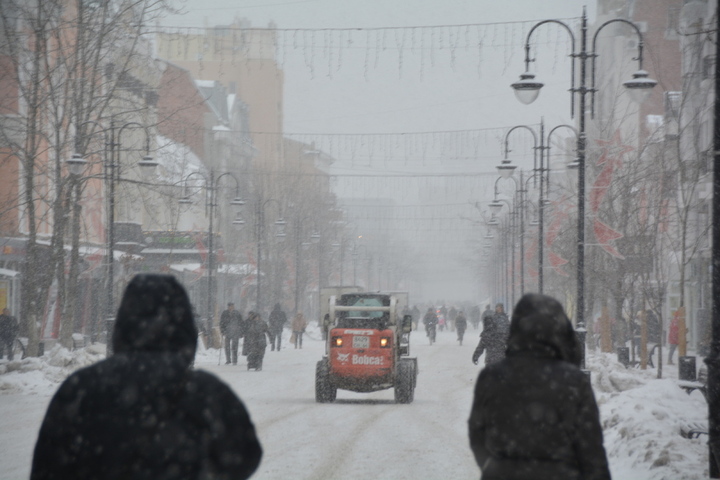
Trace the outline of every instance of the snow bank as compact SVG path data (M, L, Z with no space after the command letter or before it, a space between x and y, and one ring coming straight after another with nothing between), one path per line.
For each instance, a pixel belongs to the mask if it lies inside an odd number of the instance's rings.
M588 355L588 366L592 373L592 381L599 407L604 433L605 445L610 462L613 478L640 480L694 480L708 477L708 452L706 434L694 439L683 438L681 430L691 424L698 424L707 429L707 404L702 394L696 391L689 395L678 386L677 368L665 367L663 379L657 379L657 371L653 369L626 368L618 363L615 355L598 353Z
M57 344L42 357L33 357L17 360L9 361L5 359L0 360L0 394L52 394L60 383L69 375L77 369L90 365L105 358L105 344L95 344L72 351L70 351Z

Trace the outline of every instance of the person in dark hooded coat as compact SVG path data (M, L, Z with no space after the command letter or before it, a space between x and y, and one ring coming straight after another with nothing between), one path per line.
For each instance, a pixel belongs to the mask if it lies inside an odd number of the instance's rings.
M496 305L496 312L492 315L483 315L483 330L480 335L480 340L473 354L472 359L473 363L477 364L481 355L485 352L485 364L488 365L502 360L505 356L506 344L508 336L509 326L507 316L504 312L504 306L501 302Z
M285 313L282 309L279 303L276 303L269 317L269 333L271 346L271 350L275 351L277 345L277 351L280 351L281 347L283 329L287 321L287 317Z
M571 324L559 302L551 297L529 293L520 299L512 316L506 358L497 363L485 367L478 376L469 423L470 446L481 469L483 480L610 480L598 409L588 377L579 368L581 358L580 347Z
M193 321L191 305L184 289L171 275L136 275L126 288L117 316L112 340L114 352L109 358L74 373L64 381L52 399L39 432L32 463L31 480L71 479L136 480L244 479L251 476L260 463L262 452L253 424L243 404L228 386L212 374L190 369L196 351L197 331Z
M244 347L243 353L247 355L247 370L254 369L258 371L262 370L262 366L267 344L267 339L270 335L268 326L258 313L251 311L248 315L247 328L245 336Z

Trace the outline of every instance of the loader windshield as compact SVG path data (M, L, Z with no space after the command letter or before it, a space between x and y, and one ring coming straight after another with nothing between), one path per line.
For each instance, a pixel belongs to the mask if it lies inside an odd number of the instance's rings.
M345 312L339 312L338 326L342 328L364 328L383 329L387 328L389 317L388 312L374 311L363 311L359 309ZM346 294L341 296L340 304L344 306L375 307L390 306L390 299L388 295L350 294Z

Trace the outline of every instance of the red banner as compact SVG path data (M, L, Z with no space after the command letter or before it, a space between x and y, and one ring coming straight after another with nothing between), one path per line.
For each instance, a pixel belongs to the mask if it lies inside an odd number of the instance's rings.
M603 249L612 255L619 258L624 258L609 242L622 238L624 235L618 232L602 222L596 219L595 220L593 226L595 236L598 242Z
M560 275L565 276L569 276L569 274L559 267L561 267L569 262L567 260L561 257L550 250L548 253L549 262L552 268Z

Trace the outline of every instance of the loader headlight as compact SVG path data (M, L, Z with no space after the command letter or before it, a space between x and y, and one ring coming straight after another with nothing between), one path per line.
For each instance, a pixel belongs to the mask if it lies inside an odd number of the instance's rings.
M338 336L334 336L336 337L332 337L331 344L334 347L341 347L343 344L343 338Z
M383 348L388 348L390 345L390 337L381 337L380 340L380 347Z

